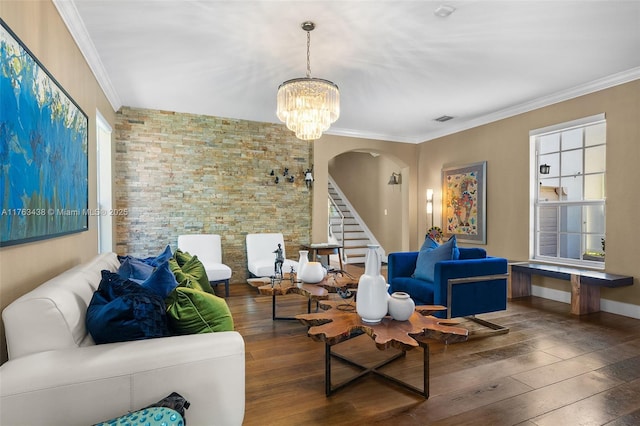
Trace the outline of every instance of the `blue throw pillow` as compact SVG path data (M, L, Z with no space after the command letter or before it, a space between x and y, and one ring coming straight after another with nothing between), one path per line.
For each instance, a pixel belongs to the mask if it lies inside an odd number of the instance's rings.
M154 271L154 267L135 258L128 257L124 258L118 270L118 275L123 278L131 280L135 282L141 283L148 278L149 278Z
M133 282L122 278L116 273L104 270L98 290L94 294L87 310L86 321L87 328L96 344L117 342L169 336L170 332L168 327L165 304L163 299L152 291Z
M171 250L170 245L167 245L163 252L157 256L153 256L145 258L139 258L129 255L117 255L118 259L122 264L127 260L135 260L146 264L151 266L156 267L173 257L173 254Z
M414 278L433 282L435 273L435 264L438 262L448 260L455 260L459 258L459 252L455 235L454 234L446 243L439 245L429 237L425 241L417 256L416 268L413 275Z
M149 277L141 283L142 286L152 291L158 295L164 300L178 285L178 283L174 274L169 267L169 261L165 261L161 265L157 267Z
M155 267L160 266L163 262L167 261L174 256L169 245L167 245L164 251L157 256L155 257L149 257L141 260L143 261L143 262Z

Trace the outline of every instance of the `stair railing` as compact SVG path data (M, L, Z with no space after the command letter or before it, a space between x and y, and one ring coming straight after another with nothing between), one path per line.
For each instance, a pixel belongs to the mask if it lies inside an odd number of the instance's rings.
M336 203L331 196L331 194L328 194L328 232L329 242L332 238L335 239L333 232L332 225L333 225L332 221L336 214L336 212L340 219L340 230L341 236L340 240L343 247L345 238L344 232L345 228L344 223L345 219L344 215L339 208ZM346 263L346 258L345 249L341 250L342 256L342 261Z
M345 205L347 210L352 214L355 220L360 226L371 243L379 246L378 252L385 263L387 260L386 253L384 249L377 240L374 235L371 231L367 226L365 222L360 216L356 210L351 204L348 199L330 175L329 174L328 179L329 183ZM344 225L343 227L343 238L344 236ZM343 248L344 246L344 238L343 240ZM343 249L343 253L347 250Z

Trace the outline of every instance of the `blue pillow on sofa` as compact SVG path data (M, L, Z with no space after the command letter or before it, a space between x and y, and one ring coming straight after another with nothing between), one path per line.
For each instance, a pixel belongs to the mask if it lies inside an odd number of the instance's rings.
M429 237L426 238L418 254L415 272L414 270L413 278L429 281L433 283L435 272L435 263L446 260L457 260L459 257L459 251L457 244L456 236L454 234L446 243L439 245Z
M117 271L120 277L131 280L140 284L150 277L154 271L154 267L135 258L129 257L125 257Z
M128 259L134 259L138 261L142 262L153 267L156 267L173 257L173 254L171 250L170 245L167 245L163 252L158 255L144 258L137 258L130 255L126 255L124 256L118 255L118 258L121 263Z
M178 285L178 283L174 274L169 267L169 261L165 261L159 265L147 279L140 283L144 287L154 292L164 300Z
M86 321L86 326L96 344L118 342L168 336L170 335L167 320L165 303L161 297L152 291L129 280L124 279L114 272L102 270L102 279L97 290L94 294L87 310Z

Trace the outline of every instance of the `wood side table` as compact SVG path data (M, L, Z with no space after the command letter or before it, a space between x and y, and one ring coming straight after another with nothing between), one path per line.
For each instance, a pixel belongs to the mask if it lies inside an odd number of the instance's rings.
M328 298L328 290L321 285L301 283L293 283L287 279L280 282L276 282L272 285L271 283L260 286L258 288L259 293L263 295L268 295L272 296L272 320L296 320L296 317L278 317L276 314L276 295L299 294L307 297L307 313L311 313L311 305L312 301L316 301L323 300Z
M343 245L333 244L312 244L308 245L302 245L303 249L309 251L311 255L311 261L315 261L316 258L320 256L327 256L327 267L331 266L330 265L330 255L337 254L338 256L340 268L341 272L344 268L343 269L342 255L341 250L343 249Z
M296 318L309 327L308 334L313 340L325 342L325 392L328 396L367 375L374 374L427 398L429 397L429 339L434 339L448 343L453 343L468 340L468 330L450 325L453 321L436 318L430 315L436 311L447 310L442 306L418 306L408 321L396 321L389 317L384 317L378 325L364 324L355 311L351 312L337 309L339 301L319 301L320 306L327 311L297 315ZM392 347L401 351L372 367L367 367L354 360L333 352L331 347L362 334L367 334L374 340L377 348L383 350ZM419 388L382 372L380 368L406 355L406 351L419 346L423 348L423 389ZM331 361L333 357L362 370L361 372L349 379L334 386L331 381Z

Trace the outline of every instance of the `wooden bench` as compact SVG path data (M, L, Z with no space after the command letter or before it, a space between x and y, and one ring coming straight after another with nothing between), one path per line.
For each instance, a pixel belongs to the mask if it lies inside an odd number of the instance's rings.
M510 267L510 275L509 298L531 296L531 275L539 275L557 279L571 281L571 314L581 315L600 311L600 287L616 287L629 286L633 284L633 277L612 274L604 272L563 266L533 263L512 263Z

